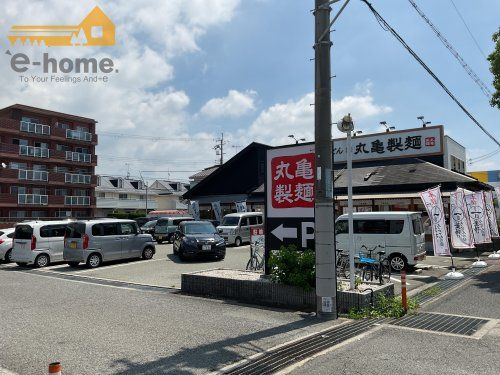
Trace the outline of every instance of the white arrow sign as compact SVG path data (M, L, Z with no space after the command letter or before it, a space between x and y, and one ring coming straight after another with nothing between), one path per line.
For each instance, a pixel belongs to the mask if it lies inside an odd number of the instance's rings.
M281 241L285 238L297 238L297 229L295 228L285 228L282 223L281 225L274 229L271 233L275 236Z

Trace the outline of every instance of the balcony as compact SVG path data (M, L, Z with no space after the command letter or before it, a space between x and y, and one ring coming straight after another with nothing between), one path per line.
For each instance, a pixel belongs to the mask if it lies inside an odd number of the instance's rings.
M43 135L50 135L50 127L51 126L42 124L34 123L26 121L20 121L20 131L31 133L33 133Z
M90 142L91 142L92 138L92 134L88 132L77 130L66 129L66 138L70 139L79 140Z
M48 203L48 195L32 194L18 194L18 204L21 205L47 205Z
M80 184L90 184L91 182L91 175L65 173L65 183Z
M27 170L19 169L18 172L18 179L22 180L37 181L48 181L48 173L47 171Z
M70 151L66 151L65 155L65 159L71 161L90 163L91 163L92 159L92 155L90 154L81 153Z
M70 206L90 206L90 196L65 196L65 205Z
M19 145L19 155L24 156L28 156L44 158L49 158L50 154L49 149L45 148L31 146Z

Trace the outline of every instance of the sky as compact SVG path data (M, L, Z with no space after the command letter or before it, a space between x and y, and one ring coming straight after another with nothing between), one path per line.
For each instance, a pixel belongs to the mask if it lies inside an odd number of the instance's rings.
M3 51L22 52L34 58L45 52L58 59L82 57L111 58L119 72L110 74L109 82L87 83L21 82L20 74L11 70L9 55L3 53L0 59L0 107L19 103L96 119L99 138L97 174L142 176L150 180L158 177L185 180L193 173L216 163L215 141L224 133L225 161L253 141L274 145L291 143L290 134L311 142L314 138L314 52L312 48L314 40L313 0L171 0L119 1L3 0L0 6L0 46ZM332 117L334 121L349 113L353 116L356 128L366 134L381 131L380 121L384 121L399 130L420 126L419 116L424 115L426 121L445 126L445 132L467 148L467 158L476 158L496 150L497 146L472 122L395 39L379 25L365 4L358 0L352 0L334 26L332 37ZM490 107L487 98L406 0L372 0L373 6L406 41L486 129L499 139L500 110ZM494 48L490 37L500 26L500 2L488 0L414 0L480 78L492 91L492 77L485 56ZM100 47L53 47L11 46L6 37L12 25L76 25L97 5L110 17L116 26L116 45ZM470 171L500 169L500 152L494 156L466 166ZM479 46L474 42L452 4L457 7ZM338 2L332 6L332 14L341 7ZM35 71L30 75L44 75Z

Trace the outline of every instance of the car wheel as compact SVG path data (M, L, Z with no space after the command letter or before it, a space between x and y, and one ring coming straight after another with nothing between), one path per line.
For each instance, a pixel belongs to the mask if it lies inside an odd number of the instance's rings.
M142 258L145 260L148 260L153 258L154 252L153 248L149 247L147 247L143 250L142 254Z
M174 255L178 255L178 249L176 247L174 242L173 247L173 253Z
M27 264L28 263L22 262L16 262L17 265L23 267L25 267Z
M391 269L394 271L399 272L407 268L408 264L406 259L403 255L399 254L394 254L390 256L389 260Z
M241 246L242 242L241 238L239 237L238 236L235 240L235 246L237 247Z
M8 263L12 262L12 249L11 249L7 251L5 255L5 262Z
M95 253L89 256L86 263L88 268L96 268L100 266L102 262L101 256L99 254Z
M40 268L48 266L50 262L49 257L45 254L41 254L37 256L35 260L35 266L38 268Z
M186 259L186 255L185 257L184 252L182 248L182 247L178 249L178 255L180 260L185 261Z
M68 264L67 262L68 266L74 268L78 266L79 264L79 262L68 262Z

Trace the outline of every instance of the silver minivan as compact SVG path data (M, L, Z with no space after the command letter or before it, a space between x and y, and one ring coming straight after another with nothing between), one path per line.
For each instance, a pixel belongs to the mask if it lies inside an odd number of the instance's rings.
M353 219L354 229L353 234L355 254L362 253L367 255L367 249L374 249L372 257L377 258L376 254L378 250L384 250L390 262L391 268L395 271L400 271L410 266L414 266L419 261L425 259L426 255L425 244L425 236L420 212L396 212L381 212L353 213ZM347 250L348 246L348 215L345 214L338 217L335 226L336 240L337 248Z
M250 238L251 228L259 228L263 227L263 214L260 212L242 212L240 213L234 213L225 215L221 223L217 228L219 233L225 240L227 245L228 244L239 246L244 242L250 242Z
M33 264L37 267L44 267L53 262L63 261L64 237L69 220L62 221L31 221L19 223L15 227L13 246L11 254L11 260L21 266Z
M155 247L153 239L150 234L141 234L136 222L132 220L110 219L97 219L99 220L76 221L68 225L64 243L64 260L72 267L76 267L79 263L83 262L90 268L95 268L100 266L103 262L122 259L135 258L151 259L155 253Z
M164 241L168 242L172 242L174 234L178 228L179 224L184 221L192 221L195 219L190 216L179 216L177 217L161 217L157 220L154 231L154 237L157 242L161 245Z

